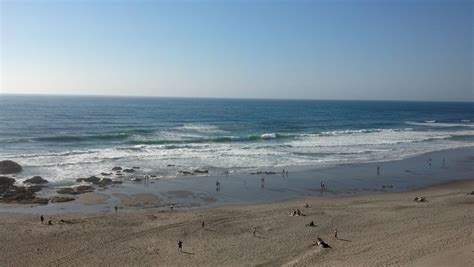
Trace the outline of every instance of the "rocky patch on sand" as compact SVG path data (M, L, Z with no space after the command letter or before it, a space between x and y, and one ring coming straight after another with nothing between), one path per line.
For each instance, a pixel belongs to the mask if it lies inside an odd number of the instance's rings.
M62 196L55 196L51 198L51 203L59 203L73 201L76 199L72 197Z
M8 177L4 176L0 176L0 194L2 194L10 188L15 183L15 179Z
M82 185L72 188L62 188L56 191L59 194L66 194L75 195L87 193L92 192L94 192L94 187L87 185Z
M3 192L2 196L0 199L1 202L7 203L30 204L39 204L43 205L48 203L50 199L44 198L40 198L36 197L35 193L37 192L37 189L33 187L26 187L10 186L7 190Z

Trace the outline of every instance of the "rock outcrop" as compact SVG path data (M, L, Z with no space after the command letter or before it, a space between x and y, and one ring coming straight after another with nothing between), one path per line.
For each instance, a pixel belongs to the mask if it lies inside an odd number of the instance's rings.
M51 198L51 203L59 203L73 201L76 199L72 197L60 196L55 196Z
M15 179L8 177L4 176L0 176L0 194L2 194L8 190L15 182Z
M94 184L98 184L100 182L100 178L99 178L95 176L91 176L88 178L80 178L76 179L76 182L89 182Z
M24 181L23 183L34 184L43 184L48 183L48 181L44 179L40 176L35 176L31 178Z
M62 188L56 191L59 194L66 194L75 195L82 194L95 191L94 190L93 186L83 185L82 186L78 186L73 188Z
M13 161L9 160L3 160L5 161L0 161L0 174L11 174L18 173L22 171L22 167L17 163Z
M44 198L37 198L35 194L35 192L36 192L34 188L13 186L8 190L3 193L3 197L0 200L3 202L7 203L30 204L46 204L50 201L49 200Z

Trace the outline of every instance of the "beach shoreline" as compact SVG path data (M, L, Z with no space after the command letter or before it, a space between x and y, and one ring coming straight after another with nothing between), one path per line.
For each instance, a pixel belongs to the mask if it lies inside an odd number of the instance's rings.
M275 172L271 175L259 174L255 175L243 173L237 174L188 176L169 179L151 179L147 181L143 179L144 175L139 173L131 176L112 179L124 182L120 184L113 184L103 187L97 187L93 193L73 195L74 201L62 203L51 203L47 205L7 204L0 204L0 212L14 212L52 214L64 212L110 212L116 206L123 210L166 209L171 203L177 208L216 207L229 204L248 204L267 203L308 196L324 196L337 197L389 192L403 192L451 181L454 179L459 180L471 179L474 172L474 146L428 153L401 160L380 162L344 164L323 168L287 168L288 176L274 169L261 170ZM55 192L60 188L64 188L64 185L51 184L37 193L40 197L69 196ZM132 181L135 177L141 178L139 182ZM325 188L321 191L321 183L325 183ZM428 164L428 158L433 161ZM380 167L379 174L376 168Z

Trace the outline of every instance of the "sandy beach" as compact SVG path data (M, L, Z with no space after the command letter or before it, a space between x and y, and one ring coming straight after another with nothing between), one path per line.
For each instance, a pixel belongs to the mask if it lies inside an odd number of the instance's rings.
M3 266L99 265L184 266L194 265L207 266L275 265L294 266L384 266L388 265L407 266L474 266L474 196L466 194L474 189L474 180L453 182L402 193L383 193L346 197L309 197L267 204L232 205L210 208L189 209L131 211L121 209L117 212L85 214L74 213L46 216L44 225L37 214L20 214L0 213L0 248ZM327 242L332 248L323 248L314 244L318 236ZM289 212L299 208L305 216L289 216ZM127 201L150 201L149 196L141 196ZM416 202L412 200L417 196L426 196L426 202ZM177 240L183 240L183 251L179 252L177 248ZM315 227L304 226L314 220ZM338 240L334 236L334 229L338 229ZM53 226L45 224L51 217ZM256 235L251 233L256 228Z

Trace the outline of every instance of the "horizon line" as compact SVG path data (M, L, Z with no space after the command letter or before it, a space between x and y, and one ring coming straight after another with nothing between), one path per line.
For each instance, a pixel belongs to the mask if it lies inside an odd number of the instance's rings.
M264 100L287 101L363 101L386 102L436 102L443 103L441 102L462 103L474 103L474 100L417 100L409 99L411 100L401 99L343 99L321 98L295 98L263 97L230 97L208 96L166 96L144 95L116 95L94 94L62 94L40 93L8 93L0 92L0 96L2 95L21 96L46 96L85 97L100 97L104 98L108 97L117 98L158 98L181 99L204 99L227 100Z

